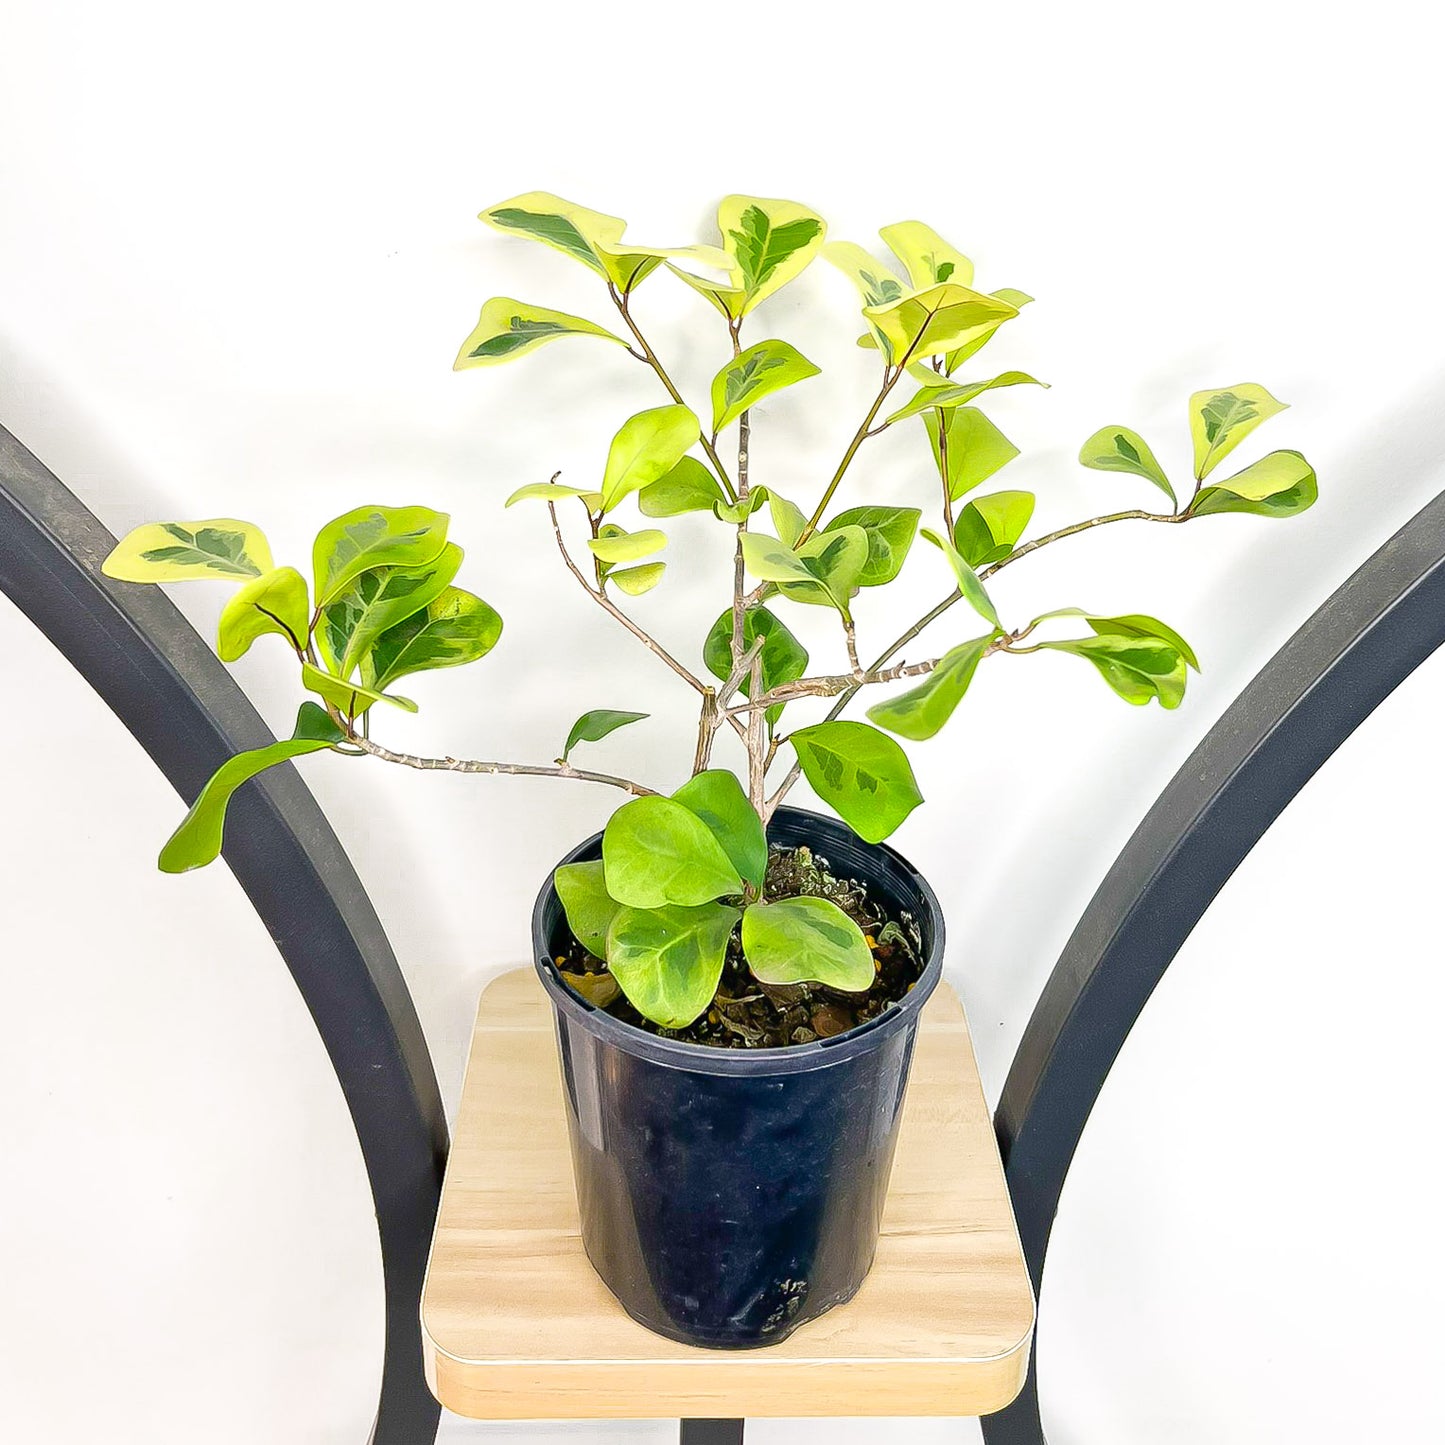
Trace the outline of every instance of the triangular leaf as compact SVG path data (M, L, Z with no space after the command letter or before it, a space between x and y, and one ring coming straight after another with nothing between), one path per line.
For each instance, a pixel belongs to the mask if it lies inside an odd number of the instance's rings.
M502 297L489 299L483 306L478 323L463 343L454 363L454 371L501 363L512 359L551 341L570 335L594 336L626 346L622 338L584 318Z

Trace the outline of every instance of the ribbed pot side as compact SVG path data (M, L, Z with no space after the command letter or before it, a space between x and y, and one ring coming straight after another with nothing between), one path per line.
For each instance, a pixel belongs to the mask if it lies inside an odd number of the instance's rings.
M783 808L769 827L772 844L809 846L839 877L858 879L890 914L911 916L922 936L925 971L906 998L872 1021L837 1037L782 1049L725 1050L658 1038L593 1008L566 989L552 964L571 938L550 877L533 910L533 943L539 973L554 1005L584 1246L600 1276L632 1318L665 1337L714 1348L753 1348L780 1342L802 1324L854 1296L873 1262L919 1015L941 974L944 928L937 900L927 882L892 848L862 843L843 823L801 810ZM600 857L600 833L576 848L563 863Z

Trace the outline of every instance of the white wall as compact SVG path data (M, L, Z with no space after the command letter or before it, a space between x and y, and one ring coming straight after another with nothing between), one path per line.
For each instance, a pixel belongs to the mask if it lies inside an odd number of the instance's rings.
M318 524L361 500L443 505L470 554L463 580L507 615L503 646L475 670L417 680L420 717L386 721L386 739L417 751L544 758L583 708L613 704L657 715L597 748L596 758L667 782L685 766L688 703L668 676L565 589L534 512L499 505L520 482L593 473L621 417L661 399L641 367L579 341L490 372L454 376L449 362L486 296L506 293L606 319L586 271L477 224L480 206L537 186L628 217L643 240L693 239L727 190L800 197L865 245L881 224L917 214L976 257L982 284L1021 286L1039 299L988 353L1054 384L1000 395L989 410L1024 450L1008 483L1038 489L1044 527L1141 498L1132 483L1077 468L1077 444L1101 423L1135 424L1182 473L1190 390L1255 378L1294 405L1259 441L1304 449L1320 471L1322 502L1302 521L1099 532L1002 574L994 593L1009 617L1063 604L1158 612L1195 641L1207 669L1179 714L1127 709L1069 658L992 664L948 732L913 753L928 803L896 837L940 888L989 1093L995 1098L1037 991L1099 879L1153 797L1239 688L1350 569L1445 484L1433 46L1413 8L1388 0L1349 20L1278 1L1215 11L1123 3L857 15L774 4L764 25L728 9L255 4L231 13L145 0L127 7L14 1L0 87L0 418L117 531L154 516L246 515L266 527L279 558L303 559ZM355 1144L304 1013L228 875L156 879L149 859L180 810L143 757L8 606L0 614L12 706L4 711L7 1035L0 1438L348 1442L362 1438L378 1356L377 1265ZM1305 1438L1344 1443L1364 1424L1418 1438L1436 1416L1380 1342L1438 1350L1409 1233L1412 1144L1434 1085L1427 1044L1435 954L1428 884L1389 840L1430 816L1429 719L1445 691L1438 667L1414 680L1270 838L1191 941L1110 1083L1067 1193L1042 1312L1045 1412L1059 1445ZM525 956L528 903L551 861L605 818L612 797L573 785L426 777L324 757L305 769L388 924L452 1100L476 990ZM759 318L824 366L824 377L760 410L755 475L816 495L871 386L846 281L819 265ZM695 334L700 304L658 277L638 305L694 397L721 358ZM637 607L670 642L690 651L722 601L722 551ZM883 437L858 468L856 497L877 499L923 485L922 433ZM238 671L276 728L288 727L297 694L280 656L258 648ZM450 1423L456 1439L648 1438L648 1430L493 1430ZM906 621L902 599L862 615L865 650ZM175 600L209 630L222 597L193 586ZM909 568L920 611L943 579L922 555Z

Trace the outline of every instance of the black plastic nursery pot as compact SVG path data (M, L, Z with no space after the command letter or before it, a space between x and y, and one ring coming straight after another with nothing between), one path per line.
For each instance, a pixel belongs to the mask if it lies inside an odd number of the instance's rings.
M571 938L550 876L533 911L533 941L538 970L554 1006L584 1246L599 1275L632 1318L665 1337L700 1346L747 1349L780 1342L801 1325L854 1296L873 1263L919 1016L941 974L944 930L939 903L926 881L891 847L863 843L844 824L802 810L781 808L768 829L771 844L810 847L838 877L857 879L891 915L909 914L920 929L925 970L905 998L859 1027L834 1037L785 1048L729 1050L656 1037L590 1006L565 986L552 963ZM572 850L563 864L601 856L601 833Z

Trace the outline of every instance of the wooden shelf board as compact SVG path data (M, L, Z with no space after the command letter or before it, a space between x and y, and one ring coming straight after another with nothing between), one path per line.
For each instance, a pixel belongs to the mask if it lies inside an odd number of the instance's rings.
M1001 1409L1024 1382L1034 1320L1034 1304L961 1005L942 983L923 1013L876 1263L858 1295L774 1346L740 1352L700 1349L665 1340L629 1319L596 1276L582 1249L550 1004L531 969L503 974L482 993L421 1307L425 1370L432 1390L447 1409L482 1419L980 1415Z

